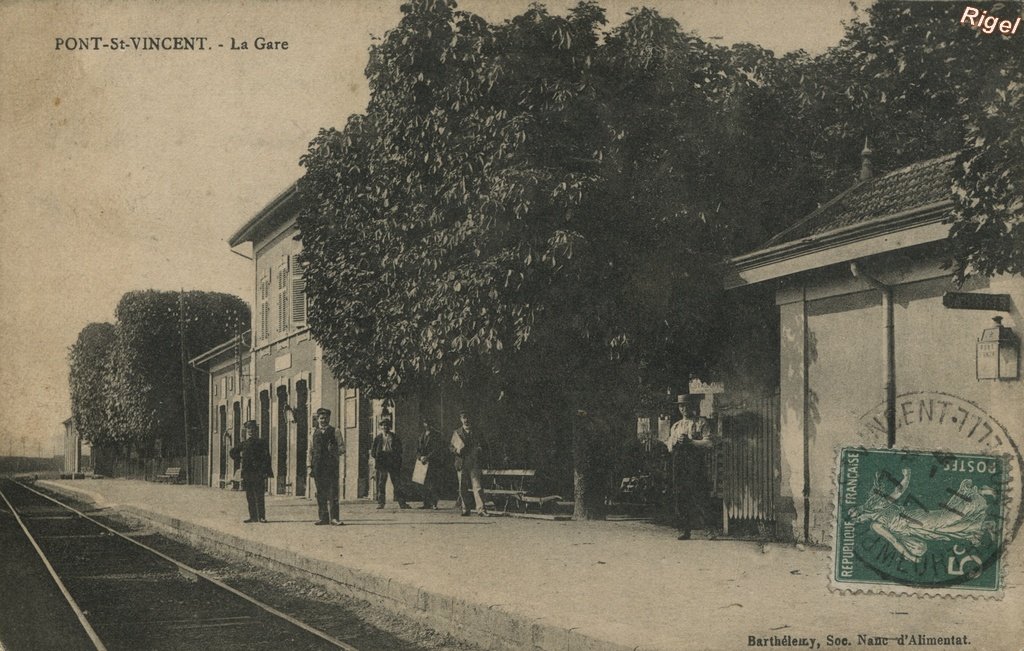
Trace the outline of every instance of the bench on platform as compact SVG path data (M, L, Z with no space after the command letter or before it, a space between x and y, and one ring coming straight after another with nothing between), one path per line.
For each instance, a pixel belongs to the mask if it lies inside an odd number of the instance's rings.
M559 495L541 495L533 494L533 485L537 472L533 469L484 469L482 473L484 484L483 488L485 495L493 500L496 507L501 506L504 512L508 512L510 509L528 513L531 506L541 510L550 504L556 503L562 499Z
M159 482L178 483L182 480L182 467L168 467L164 473L156 476L155 481Z

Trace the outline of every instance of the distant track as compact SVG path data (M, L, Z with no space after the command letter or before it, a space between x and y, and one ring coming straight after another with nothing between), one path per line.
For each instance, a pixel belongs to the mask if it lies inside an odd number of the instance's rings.
M160 649L242 647L254 649L315 648L359 650L207 574L114 529L68 505L23 484L0 480L0 494L98 651L141 648Z

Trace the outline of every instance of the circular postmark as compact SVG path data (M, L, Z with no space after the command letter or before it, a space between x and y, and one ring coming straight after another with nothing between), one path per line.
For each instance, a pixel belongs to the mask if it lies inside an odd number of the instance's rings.
M967 453L1007 456L1006 472L1008 484L1004 493L1006 504L1005 515L1008 527L1006 531L1007 540L1014 540L1024 522L1024 488L1021 471L1024 466L1024 459L1016 441L1000 423L978 405L964 398L938 391L922 391L902 394L896 397L895 408L896 439L898 447L922 450L942 450L933 453L939 461L943 455ZM857 422L857 437L865 447L884 447L886 440L885 404L881 403L860 417Z

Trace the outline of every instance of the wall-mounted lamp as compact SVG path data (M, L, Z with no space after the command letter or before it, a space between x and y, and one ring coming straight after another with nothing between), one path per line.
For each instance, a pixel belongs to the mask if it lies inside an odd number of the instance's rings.
M1011 328L1002 326L1002 316L994 316L993 320L995 325L983 331L977 343L976 358L977 379L1010 380L1017 380L1019 373L1019 340Z

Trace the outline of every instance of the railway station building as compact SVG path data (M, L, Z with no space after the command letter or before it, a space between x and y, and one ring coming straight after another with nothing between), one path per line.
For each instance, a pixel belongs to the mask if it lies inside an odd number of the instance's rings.
M365 461L369 447L369 414L367 406L358 393L341 388L323 363L320 348L311 338L306 322L306 300L303 277L297 260L301 245L297 240L298 193L293 184L238 229L228 242L232 248L253 260L253 296L249 372L244 420L255 420L270 446L274 476L269 483L269 493L277 495L307 496L306 457L316 409L323 407L331 410L333 424L345 438L349 451L341 461L340 474L342 500L362 496L368 483ZM247 245L251 246L251 256L238 249Z
M1020 526L1021 448L1024 443L1024 392L1019 367L1019 347L1024 301L1024 280L1019 276L971 277L960 287L942 263L952 207L951 182L955 155L947 155L875 176L866 158L860 181L758 249L735 258L725 286L734 290L752 284L774 294L779 316L779 454L775 491L779 514L777 533L782 538L825 544L830 540L837 448L847 446L1008 455L1012 501L1008 511Z
M253 409L250 386L252 378L250 332L246 331L190 360L192 366L205 371L208 375L209 412L207 416L210 428L207 454L211 486L240 488L237 463L229 458L228 451L240 441L242 423L252 418Z
M322 349L312 337L307 324L307 299L298 258L301 248L297 223L299 195L294 183L243 224L228 240L234 252L252 259L253 297L251 332L241 344L242 349L248 341L248 354L230 353L240 347L229 341L195 359L211 373L210 455L215 485L229 486L230 462L224 462L223 430L237 439L240 423L252 419L259 424L261 435L268 439L275 477L268 484L270 494L312 497L306 474L306 461L316 410L322 407L332 411L331 423L344 439L346 452L339 461L340 499L375 499L374 468L369 448L384 416L388 416L403 444L403 469L411 473L422 416L427 416L441 432L450 432L458 423L459 403L440 389L421 391L416 397L393 400L370 399L361 390L341 385L324 362ZM487 405L475 405L476 421L485 426L496 420ZM386 499L392 500L394 488L388 482ZM454 469L449 481L454 488Z

